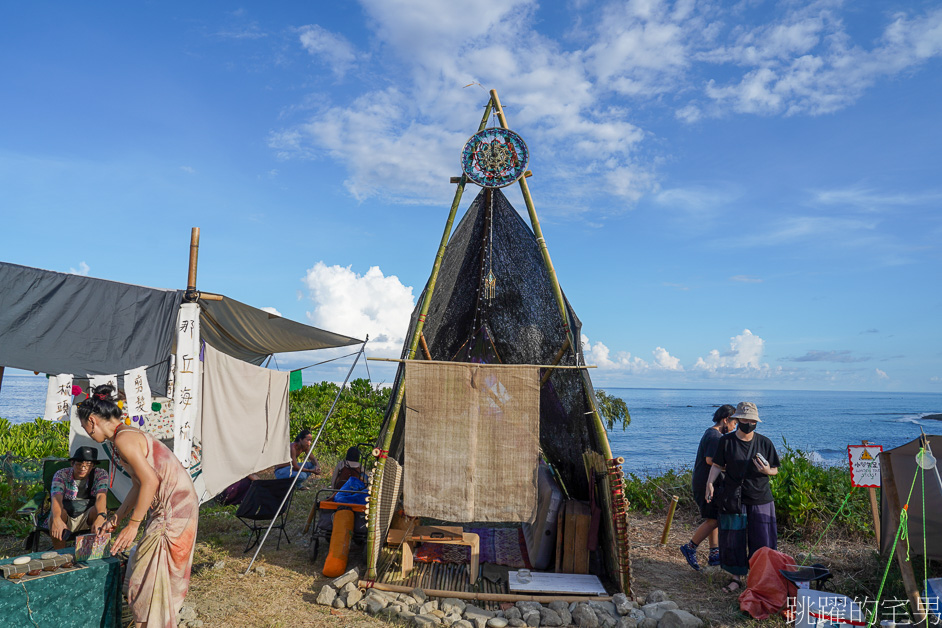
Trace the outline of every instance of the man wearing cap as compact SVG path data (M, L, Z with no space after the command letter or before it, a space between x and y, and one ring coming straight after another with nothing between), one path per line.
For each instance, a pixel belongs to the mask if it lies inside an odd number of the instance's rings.
M71 465L56 472L51 483L50 493L51 499L51 511L46 523L55 549L64 548L67 540L73 533L91 528L94 532L101 526L107 516L108 473L96 465L98 458L97 451L94 447L84 446L78 448L70 459Z
M735 493L741 485L741 504L738 513L721 512L719 522L720 566L735 577L725 589L732 592L742 587L740 577L748 572L749 558L761 547L777 548L777 522L769 477L777 474L780 461L772 440L754 431L760 420L755 403L740 402L731 418L739 421L737 430L722 437L716 449L706 487L706 500L712 501L714 494L714 483L722 471L726 474L722 484L725 498Z

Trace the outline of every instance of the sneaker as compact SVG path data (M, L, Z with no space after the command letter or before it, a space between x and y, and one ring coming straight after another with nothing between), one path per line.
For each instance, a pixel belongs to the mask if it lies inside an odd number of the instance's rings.
M696 546L694 546L689 542L680 546L680 550L687 562L694 570L699 571L700 567L697 560L696 551Z
M720 556L718 548L714 548L709 551L708 566L720 566Z

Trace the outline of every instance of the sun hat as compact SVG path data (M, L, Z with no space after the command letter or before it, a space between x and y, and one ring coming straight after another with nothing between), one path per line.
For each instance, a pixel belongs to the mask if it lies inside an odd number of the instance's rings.
M88 446L83 446L76 449L76 450L69 459L71 462L81 461L98 462L98 453L96 448Z
M758 413L756 405L751 402L740 402L736 408L736 412L730 417L739 420L743 420L761 422Z

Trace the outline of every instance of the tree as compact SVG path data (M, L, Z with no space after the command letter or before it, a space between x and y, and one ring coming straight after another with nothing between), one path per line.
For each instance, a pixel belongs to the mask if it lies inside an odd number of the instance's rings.
M606 424L608 430L613 430L615 425L620 423L623 430L629 425L631 420L628 408L626 402L620 398L609 394L601 389L596 389L596 395L599 405L599 410Z

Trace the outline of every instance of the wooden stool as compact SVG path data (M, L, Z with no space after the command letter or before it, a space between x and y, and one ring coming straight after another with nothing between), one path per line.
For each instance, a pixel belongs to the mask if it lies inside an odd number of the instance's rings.
M470 546L471 550L470 582L473 583L477 581L479 566L479 535L474 533L465 533L460 526L419 526L414 528L408 536L405 535L406 530L391 529L386 539L390 545L402 545L402 575L404 579L410 573L413 567L413 559L415 544L421 542Z

